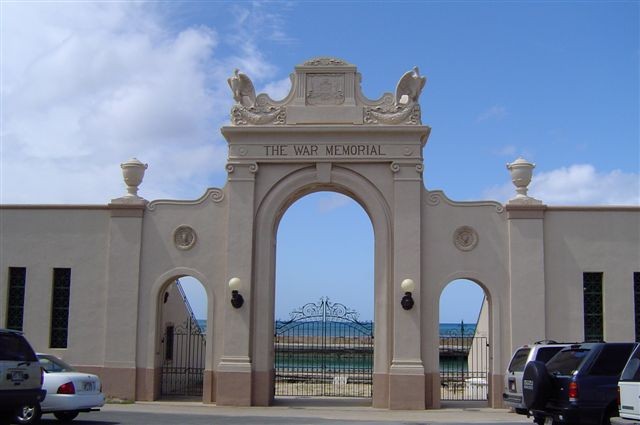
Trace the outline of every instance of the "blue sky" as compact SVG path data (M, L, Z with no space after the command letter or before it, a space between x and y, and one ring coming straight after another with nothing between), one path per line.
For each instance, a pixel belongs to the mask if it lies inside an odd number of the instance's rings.
M105 203L125 193L118 164L134 155L150 165L139 193L150 200L160 198L197 199L207 187L225 185L226 146L218 127L227 124L232 98L226 80L237 67L250 76L258 89L280 99L289 91L288 75L295 65L315 56L337 56L359 66L364 94L373 99L393 90L402 73L417 65L428 80L420 100L423 122L433 129L424 153L426 188L443 190L454 200L507 199L514 193L504 164L521 155L537 164L530 194L551 205L640 204L639 97L640 17L638 1L281 2L1 2L0 9L1 128L0 133L0 203ZM330 298L353 305L368 319L371 306L372 245L370 224L357 204L330 194L318 194L295 203L283 218L278 236L278 297L280 318L292 305L316 300L318 286L335 289ZM443 299L448 322L476 316L477 293L460 289L469 312L459 311ZM328 266L313 274L310 244L296 245L308 238L324 241L319 252L327 255L320 263Z

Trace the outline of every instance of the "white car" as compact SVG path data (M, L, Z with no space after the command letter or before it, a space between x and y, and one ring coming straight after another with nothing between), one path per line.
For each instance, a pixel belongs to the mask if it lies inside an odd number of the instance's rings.
M619 398L618 397L619 405L618 404L620 418L612 418L612 423L621 424L636 424L640 423L640 346L638 346L631 355L623 371L618 384Z
M38 404L23 407L14 419L17 424L30 424L38 422L42 414L53 413L56 418L62 422L72 421L81 412L97 411L105 404L105 397L102 391L101 381L98 376L77 371L60 359L52 355L38 353L37 356L44 374L42 388L47 391L45 398Z

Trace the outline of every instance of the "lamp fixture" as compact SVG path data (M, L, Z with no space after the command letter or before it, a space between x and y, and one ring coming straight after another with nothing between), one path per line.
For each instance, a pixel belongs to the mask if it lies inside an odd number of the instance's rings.
M234 277L229 280L228 285L232 292L231 301L232 306L237 309L241 308L244 302L243 296L239 292L240 287L241 289L242 283L242 279Z
M411 279L404 279L401 284L401 288L405 293L401 301L401 306L402 304L403 309L408 310L412 309L414 305L414 301L412 297L412 293L415 288L415 282Z

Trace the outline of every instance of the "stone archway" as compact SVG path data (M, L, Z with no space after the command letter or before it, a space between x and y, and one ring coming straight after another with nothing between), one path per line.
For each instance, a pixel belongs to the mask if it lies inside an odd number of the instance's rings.
M419 335L421 331L421 238L422 150L431 129L421 125L418 98L425 81L415 68L400 78L395 96L387 93L380 100L370 101L360 93L360 77L354 66L336 58L318 58L296 67L290 95L282 101L274 101L264 94L257 96L249 77L238 72L229 81L237 103L232 110L232 126L222 128L229 145L228 178L225 194L228 203L227 256L227 278L244 284L242 291L248 308L229 310L225 317L223 348L216 374L217 404L244 405L270 405L273 399L273 347L275 280L275 239L280 218L291 204L306 194L322 190L335 191L349 196L361 205L369 216L374 230L375 349L373 385L373 406L378 407L421 409L425 407L425 375ZM418 283L413 292L415 304L411 311L399 306L403 295L399 282L410 279ZM404 390L414 388L410 395Z
M254 299L261 301L254 306L253 356L256 373L254 400L257 404L269 405L273 398L273 345L271 337L274 333L275 273L275 240L278 224L287 207L301 197L309 193L321 190L333 190L351 197L362 205L372 221L374 231L374 302L377 306L375 313L376 326L375 331L373 393L373 406L384 404L387 397L389 354L390 327L386 319L389 315L389 306L382 302L375 301L392 298L392 289L390 285L391 255L389 240L390 236L391 218L389 207L379 191L368 181L348 168L337 167L331 171L331 183L319 184L316 169L310 167L302 169L282 180L271 190L258 209L256 224L256 267L254 276L255 288Z

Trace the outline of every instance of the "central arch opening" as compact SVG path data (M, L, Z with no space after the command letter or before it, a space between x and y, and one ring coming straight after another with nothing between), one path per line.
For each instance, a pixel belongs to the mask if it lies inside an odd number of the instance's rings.
M374 236L371 220L361 205L348 196L336 192L322 191L304 196L292 204L283 215L277 230L276 262L274 364L275 373L274 392L276 398L303 397L337 397L372 398L374 310Z

